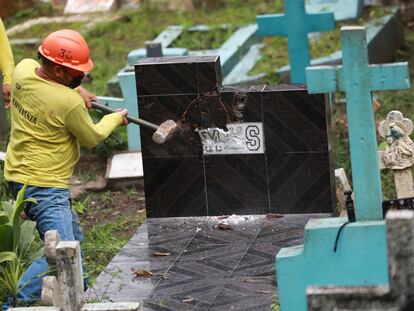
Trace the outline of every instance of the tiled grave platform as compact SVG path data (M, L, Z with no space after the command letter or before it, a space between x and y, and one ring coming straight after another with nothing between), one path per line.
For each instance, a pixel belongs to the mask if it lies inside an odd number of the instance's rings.
M272 218L271 214L255 216L206 217L165 218L149 219L115 257L98 279L95 287L86 294L89 299L103 298L115 302L127 301L143 302L143 311L157 310L271 310L271 305L277 298L274 262L275 254L283 247L302 244L304 227L309 219L329 216L325 214L308 214L286 215L281 218ZM143 277L133 277L138 270L149 271L154 275ZM228 225L230 230L220 230L219 224ZM155 256L157 253L163 253L169 256Z

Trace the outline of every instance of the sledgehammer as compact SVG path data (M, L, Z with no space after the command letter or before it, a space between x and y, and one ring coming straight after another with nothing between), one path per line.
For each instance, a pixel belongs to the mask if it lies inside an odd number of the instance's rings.
M159 126L157 125L142 119L128 115L124 117L130 122L150 129L155 131L152 137L153 141L158 144L162 144L166 142L173 134L177 128L177 123L172 120L168 120L164 122ZM103 112L107 114L118 111L107 106L101 104L95 101L92 102L92 107Z

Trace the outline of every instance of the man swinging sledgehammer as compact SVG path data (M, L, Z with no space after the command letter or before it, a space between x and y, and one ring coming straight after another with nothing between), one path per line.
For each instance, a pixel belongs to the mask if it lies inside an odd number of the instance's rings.
M83 89L80 84L85 72L92 70L94 64L90 58L88 45L80 33L70 30L61 30L49 34L38 48L40 63L32 59L24 59L16 66L12 81L11 104L11 136L7 151L4 174L14 197L25 183L29 184L25 197L34 198L38 204L28 204L25 212L28 218L36 222L38 231L42 240L47 230L58 230L61 240L82 240L82 234L77 216L71 208L68 183L80 155L79 145L91 148L108 137L117 126L127 124L127 110L121 110L104 116L99 123L94 124L88 113L92 101L96 100L96 96ZM38 300L41 293L41 275L49 269L45 258L39 258L26 271L20 286L23 287L16 299L23 304ZM2 308L6 311L11 305L11 301Z

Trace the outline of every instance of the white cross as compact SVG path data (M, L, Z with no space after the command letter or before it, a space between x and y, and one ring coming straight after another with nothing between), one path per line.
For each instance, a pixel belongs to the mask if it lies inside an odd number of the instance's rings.
M43 278L42 285L42 303L48 306L42 307L16 308L10 308L9 311L105 311L140 311L140 303L124 302L126 303L110 303L84 304L84 293L82 263L79 241L60 241L59 235L56 230L46 231L45 240L45 256L50 266L55 266L57 271L55 276L48 276Z

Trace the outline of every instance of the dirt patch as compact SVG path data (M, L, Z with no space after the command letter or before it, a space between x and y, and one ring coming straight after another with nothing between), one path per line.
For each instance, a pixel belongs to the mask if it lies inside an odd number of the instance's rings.
M116 223L122 227L122 230L116 230L117 237L122 238L129 238L136 231L138 226L145 220L145 196L142 189L138 189L133 185L126 185L123 189L111 190L106 188L107 183L104 177L107 165L107 159L98 155L92 154L83 154L74 171L74 175L71 179L71 190L73 201L73 207L78 213L81 219L83 229L86 233L92 228L97 225L114 224Z
M87 232L93 227L97 225L101 225L118 223L123 230L117 230L116 236L120 238L129 238L134 234L138 227L145 219L145 198L143 192L138 192L133 188L132 188L121 191L109 191L98 193L91 193L82 201L74 204L85 204L83 215L81 212L82 225L85 232Z

